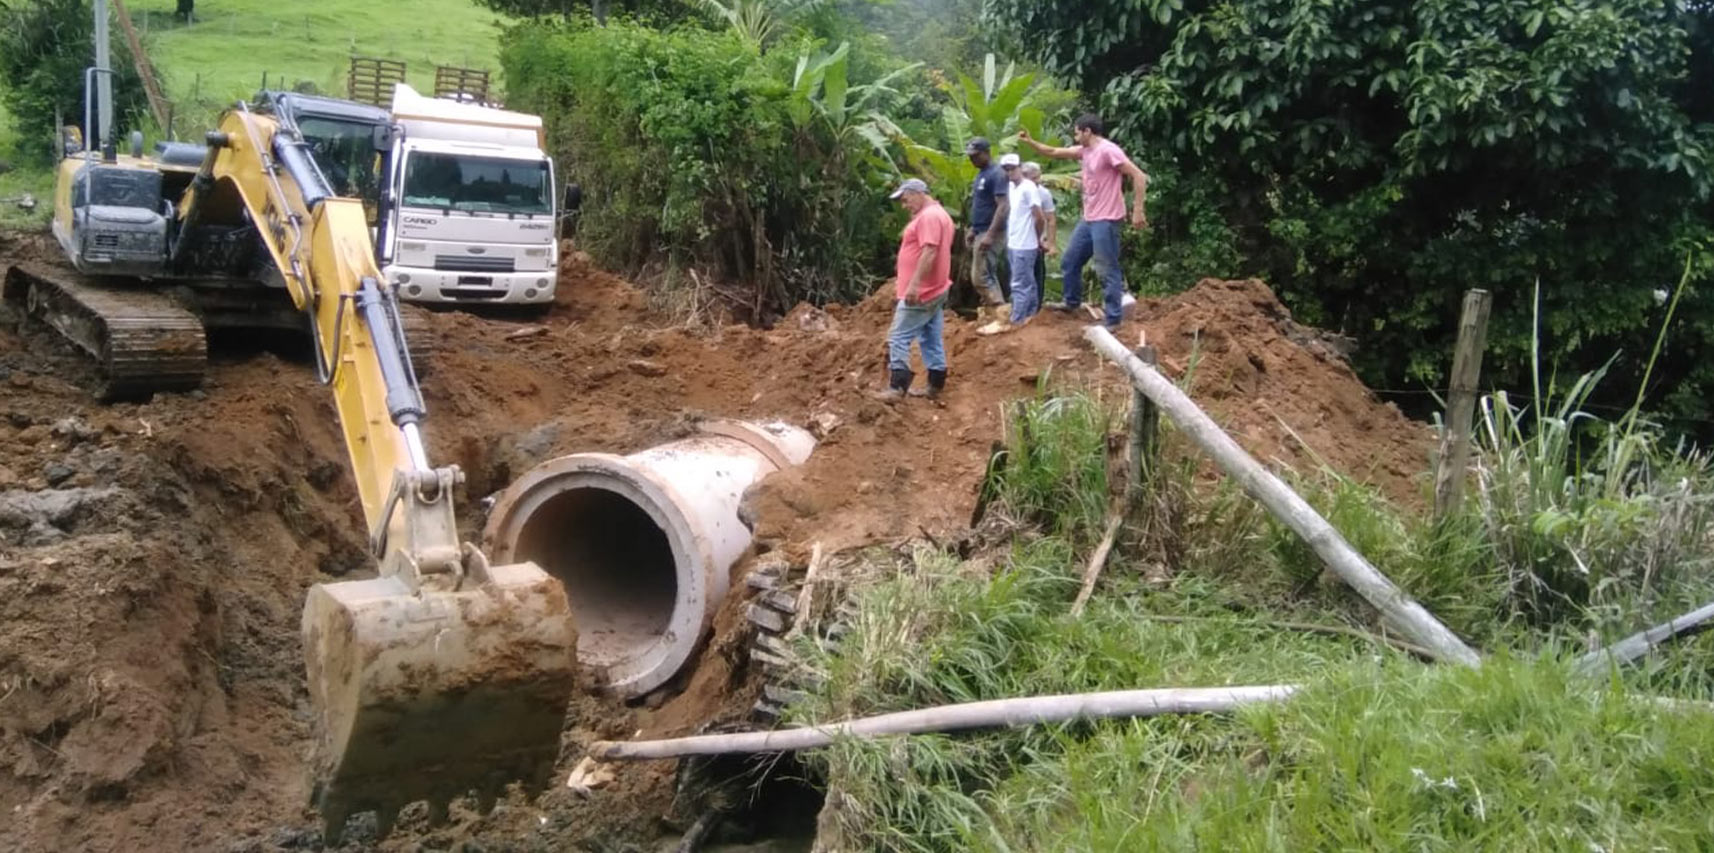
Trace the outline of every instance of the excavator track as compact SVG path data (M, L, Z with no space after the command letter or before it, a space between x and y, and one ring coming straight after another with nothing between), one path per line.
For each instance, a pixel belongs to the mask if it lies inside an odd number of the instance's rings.
M27 315L45 323L97 360L100 376L95 395L104 402L144 399L157 392L190 390L199 386L205 373L207 346L203 323L196 314L180 306L165 292L109 283L65 269L23 265L9 268L1 293Z

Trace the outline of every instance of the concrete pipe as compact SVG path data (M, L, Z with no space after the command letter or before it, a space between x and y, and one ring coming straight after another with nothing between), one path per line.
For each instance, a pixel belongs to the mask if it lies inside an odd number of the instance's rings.
M610 691L627 698L649 692L674 676L688 661L728 591L730 569L749 546L752 532L739 520L738 508L745 490L772 472L805 462L816 444L808 432L782 423L706 422L693 436L627 456L593 453L566 455L538 465L512 484L494 504L484 536L486 551L496 564L532 560L564 584L578 634L579 661L601 673Z

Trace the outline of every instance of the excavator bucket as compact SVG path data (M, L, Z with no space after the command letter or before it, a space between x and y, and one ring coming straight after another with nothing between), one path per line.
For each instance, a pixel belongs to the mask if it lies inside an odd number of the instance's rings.
M328 843L337 843L347 816L373 810L384 835L403 806L426 799L433 817L444 817L448 801L474 792L484 811L510 782L522 782L528 790L545 786L558 755L561 731L575 679L575 636L562 584L528 562L488 567L484 579L456 592L414 588L395 576L317 585L309 589L302 626L312 700L318 711L313 766L312 804L323 813Z

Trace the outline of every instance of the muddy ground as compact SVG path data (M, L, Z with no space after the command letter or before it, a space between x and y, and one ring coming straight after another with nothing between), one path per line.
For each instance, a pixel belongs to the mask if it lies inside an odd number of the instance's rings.
M319 820L305 807L309 709L298 640L299 609L308 584L368 573L360 513L330 400L291 341L218 340L206 388L141 404L98 405L90 399L91 369L74 350L0 309L0 848L18 850L268 850L319 848ZM469 473L461 511L472 535L480 526L480 501L538 461L576 450L631 452L684 434L699 416L781 418L826 434L810 463L767 484L759 502L758 545L802 559L816 541L829 551L923 534L952 537L968 524L1005 401L1032 392L1039 377L1096 386L1122 400L1120 381L1078 338L1085 319L1050 314L1016 333L984 338L967 321L948 322L952 388L942 403L881 404L866 395L882 382L882 338L891 307L883 293L855 307L798 308L770 332L730 325L701 333L658 325L642 292L574 257L564 266L557 305L538 321L432 313L437 355L425 380L431 453ZM1297 326L1261 283L1208 281L1172 299L1144 303L1126 338L1144 329L1170 376L1195 368L1190 392L1261 459L1309 469L1323 462L1415 503L1429 448L1429 431L1375 400L1321 336ZM584 797L557 786L534 801L517 794L487 817L455 808L452 825L434 829L409 812L396 834L380 842L354 825L348 849L658 850L696 816L694 804L676 797L672 764L621 765L612 783ZM746 587L737 583L698 662L669 688L630 708L594 694L580 695L568 714L561 771L569 771L590 739L683 733L741 716L754 699L739 605ZM52 255L43 237L0 235L0 261ZM781 805L811 817L813 800Z

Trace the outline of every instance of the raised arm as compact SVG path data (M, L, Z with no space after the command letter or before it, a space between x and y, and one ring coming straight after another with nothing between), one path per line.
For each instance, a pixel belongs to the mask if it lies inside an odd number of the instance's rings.
M1054 159L1079 159L1081 146L1063 147L1048 146L1033 139L1027 130L1022 130L1019 135L1019 139L1030 146L1040 155Z

